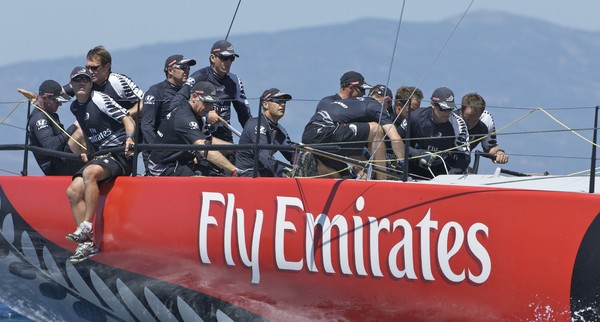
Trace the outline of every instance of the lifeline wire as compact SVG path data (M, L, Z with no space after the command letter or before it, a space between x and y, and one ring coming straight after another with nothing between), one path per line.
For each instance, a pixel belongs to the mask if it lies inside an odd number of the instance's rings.
M415 87L415 91L419 87L422 82L429 73L431 69L436 62L454 34L473 4L475 0L472 0L457 23L455 25L451 32L442 46L438 51L434 58L419 81ZM389 78L391 74L391 63L390 65L390 71L388 75L388 81L389 83ZM398 38L400 27L400 22L399 24L397 37ZM387 134L385 132L382 141L386 138ZM400 114L394 119L394 123L395 122ZM395 53L396 44L395 43L394 49ZM404 7L404 1L403 3L403 9ZM396 43L398 42L396 38ZM378 148L381 143L379 143ZM393 61L393 54L392 59L393 63ZM382 108L383 110L383 103ZM414 90L413 93L414 95Z
M37 105L36 104L32 104L32 105L46 115L57 127L58 128L72 140L82 148L85 150L87 150L85 146L84 146L77 141L62 128L48 113ZM0 121L0 124L4 124L4 122L22 103L27 102L27 100L22 100L17 103L17 104L5 118Z

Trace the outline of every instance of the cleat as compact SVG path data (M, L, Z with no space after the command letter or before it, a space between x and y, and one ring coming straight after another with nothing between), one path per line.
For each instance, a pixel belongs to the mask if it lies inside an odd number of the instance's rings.
M92 241L88 241L86 242L80 243L76 249L75 254L68 258L69 262L73 263L74 264L81 262L95 255L100 251L98 247Z
M66 235L66 239L73 242L82 243L87 242L92 240L93 234L93 229L88 228L84 223L81 223L77 228L75 232Z

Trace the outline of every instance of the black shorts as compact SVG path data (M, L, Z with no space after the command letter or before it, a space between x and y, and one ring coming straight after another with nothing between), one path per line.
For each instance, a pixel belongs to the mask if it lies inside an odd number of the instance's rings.
M344 156L355 156L362 155L364 147L366 147L370 130L369 123L344 123L339 124L335 127L323 127L319 125L312 124L308 124L305 128L302 139L303 143L307 144L316 143L340 143L340 151L337 153ZM346 163L320 156L316 156L317 159L327 166L337 170L341 170L347 167Z
M94 159L90 161L75 174L73 178L82 176L84 169L88 166L92 164L96 164L101 166L109 171L109 175L104 179L98 182L104 182L109 181L119 176L127 176L131 174L132 164L133 158L126 158L123 153L110 153L102 155L96 156Z
M370 127L368 123L343 123L333 127L323 127L319 125L312 124L306 125L302 138L303 143L307 144L316 143L340 143L340 150L339 154L346 156L354 156L362 154L363 148L367 146L367 142L370 130Z

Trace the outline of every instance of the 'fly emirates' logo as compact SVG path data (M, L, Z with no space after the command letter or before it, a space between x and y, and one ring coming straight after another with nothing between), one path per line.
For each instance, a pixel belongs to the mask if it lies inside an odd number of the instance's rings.
M223 251L226 265L236 266L235 258L240 258L245 267L251 268L252 274L251 283L260 284L259 251L268 249L274 252L275 265L278 270L318 272L320 266L326 273L359 276L384 277L384 271L396 279L401 279L435 281L438 276L456 284L465 281L481 285L489 278L491 271L491 259L489 253L478 237L484 240L489 236L488 226L481 223L474 223L467 228L454 220L443 224L432 218L432 209L428 210L414 227L404 218L393 219L364 216L353 216L349 219L341 215L313 214L305 212L301 198L282 196L276 197L276 214L267 214L266 218L274 218L274 245L260 249L265 213L257 208L254 217L254 223L246 223L246 215L243 209L235 208L235 195L203 191L200 217L199 236L199 252L201 263L211 264L209 251ZM286 248L303 246L297 244L297 238L292 241L291 234L304 234L304 256L286 254ZM210 226L223 234L223 245L210 244L208 236ZM365 199L359 196L355 201L355 207L359 212L364 209ZM460 261L451 261L454 257L466 253L471 263ZM225 206L225 214L211 215L211 205L220 210ZM304 217L300 225L293 219L299 212ZM432 260L433 257L439 268L439 273L434 274ZM380 247L382 240L394 243L391 247ZM338 233L333 244L331 233L334 227ZM248 246L246 235L247 230L253 232ZM338 252L332 252L332 244L340 248ZM417 269L416 261L421 264ZM321 256L316 256L317 249ZM334 266L340 269L337 273ZM232 244L237 239L237 245ZM234 232L234 219L236 228Z

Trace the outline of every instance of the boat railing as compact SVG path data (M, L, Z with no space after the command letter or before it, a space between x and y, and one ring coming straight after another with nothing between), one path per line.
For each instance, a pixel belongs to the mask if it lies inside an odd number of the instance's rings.
M134 148L136 155L134 159L134 175L137 175L138 164L138 155L143 151L149 151L157 149L178 150L205 150L235 151L244 149L265 150L296 151L304 151L327 158L331 158L338 161L347 163L348 167L355 166L370 169L377 172L383 172L388 173L390 178L404 181L404 177L397 177L398 173L405 173L400 169L396 169L384 168L375 164L373 160L361 161L343 156L344 143L340 143L335 145L327 145L315 144L311 145L297 144L293 144L289 146L273 145L207 145L203 146L191 145L165 145L145 144L139 143ZM45 149L29 145L29 135L27 126L23 127L9 124L5 121L17 108L20 105L27 101L20 101L2 121L2 125L7 125L26 131L25 144L4 144L0 145L0 150L24 150L22 162L23 166L20 175L28 175L28 152L41 153L67 159L78 159L79 156L63 152ZM590 156L591 163L589 171L580 171L589 173L590 179L590 184L589 191L594 193L595 177L596 170L597 124L599 106L595 106L595 111L592 146L591 157ZM477 174L479 170L479 158L491 156L479 151L471 151L471 156L474 160L473 168L469 169L469 173ZM501 169L506 174L519 176L528 174ZM27 117L31 112L32 104L27 104ZM568 127L565 131L573 132L577 135L578 134ZM442 151L439 153L452 153L452 151ZM23 123L28 124L28 117ZM106 153L108 150L104 150L100 153ZM548 175L547 172L540 175ZM124 149L120 147L116 149ZM537 108L536 111L541 109Z

